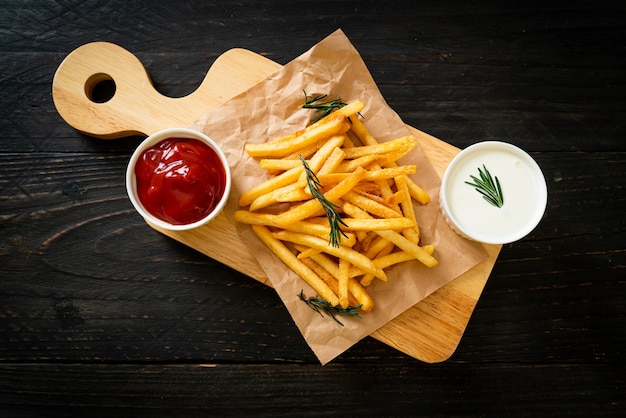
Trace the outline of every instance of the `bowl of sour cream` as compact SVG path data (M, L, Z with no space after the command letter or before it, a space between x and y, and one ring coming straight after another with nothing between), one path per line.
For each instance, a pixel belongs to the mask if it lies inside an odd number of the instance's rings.
M465 238L488 244L505 244L520 240L534 230L542 218L547 204L547 187L542 171L534 159L523 150L511 144L497 141L483 141L468 147L455 156L447 167L442 180L440 191L440 203L442 214L452 229Z

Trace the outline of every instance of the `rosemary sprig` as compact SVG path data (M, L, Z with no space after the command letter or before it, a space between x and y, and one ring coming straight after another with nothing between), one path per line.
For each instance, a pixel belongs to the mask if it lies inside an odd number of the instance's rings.
M319 102L329 96L326 94L320 95L309 98L306 92L307 91L303 91L305 96L305 103L300 106L301 108L308 109L314 109L318 115L312 120L311 124L319 120L331 113L335 109L340 108L347 105L342 101L341 96L333 100Z
M340 224L347 226L337 211L339 206L329 201L319 190L322 186L319 180L302 155L300 155L300 159L304 167L308 187L313 197L315 197L321 204L330 225L330 232L329 241L332 246L336 248L339 247L339 243L342 235L347 238L347 235L341 229Z
M350 306L344 308L340 306L334 306L322 299L314 298L305 298L302 290L298 297L323 317L322 311L326 312L335 322L344 327L344 324L335 316L340 315L351 316L361 318L358 311L362 305Z
M481 194L485 200L494 206L500 208L502 207L504 203L502 189L498 177L493 178L487 168L483 164L483 171L479 166L478 170L480 178L470 175L470 176L474 183L467 181L465 183L476 188L474 189Z

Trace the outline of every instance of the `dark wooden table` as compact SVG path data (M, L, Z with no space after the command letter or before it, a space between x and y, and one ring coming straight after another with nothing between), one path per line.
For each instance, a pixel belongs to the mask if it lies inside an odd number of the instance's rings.
M626 12L622 1L466 2L316 1L64 1L4 0L0 4L0 417L88 416L196 416L219 415L308 416L412 415L427 416L593 416L626 414L624 373L626 342L626 124ZM218 55L233 47L247 48L284 65L340 27L362 55L390 106L409 124L460 148L485 139L511 142L530 152L543 169L549 189L548 209L540 226L522 241L505 245L457 350L446 363L425 364L368 337L322 368L273 290L150 229L133 210L124 190L124 169L139 137L105 141L80 134L60 119L51 99L51 81L58 64L76 47L92 41L110 41L125 47L143 61L160 93L176 97L192 93Z

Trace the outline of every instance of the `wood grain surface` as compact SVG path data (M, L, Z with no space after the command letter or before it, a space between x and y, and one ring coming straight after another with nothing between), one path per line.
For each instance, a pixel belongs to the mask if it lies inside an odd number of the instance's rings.
M96 42L83 45L68 54L56 71L52 86L52 95L57 110L66 122L83 133L104 139L119 138L135 133L148 136L162 129L188 126L203 116L198 109L209 112L218 108L220 98L224 101L239 94L275 73L281 66L261 56L240 48L227 51L216 59L198 89L187 96L173 99L160 94L151 85L144 66L130 52L112 43ZM411 308L395 320L375 331L372 336L415 358L432 363L447 360L457 347L502 246L498 245L484 245L488 252L488 258L430 296L427 300ZM153 228L242 273L265 284L271 285L268 277L239 235L228 214L223 211L214 222L193 230L173 231L150 224ZM411 127L412 134L428 152L429 161L441 177L449 162L459 150L446 143ZM104 80L114 82L115 90L106 102L94 101L91 91Z
M308 1L175 2L6 0L0 8L0 266L0 417L139 416L327 416L331 415L394 416L622 416L626 413L624 369L626 340L626 222L626 123L626 12L621 1L520 2ZM406 123L459 149L483 139L507 140L531 153L545 173L549 192L548 208L540 226L521 242L504 245L455 353L447 361L429 365L368 336L327 366L320 367L273 289L149 227L134 211L124 192L124 169L141 136L104 140L79 133L58 115L51 95L55 70L72 50L91 41L109 41L130 50L145 67L156 90L171 98L184 97L196 90L217 58L232 48L244 48L283 66L340 27L361 54L388 103Z

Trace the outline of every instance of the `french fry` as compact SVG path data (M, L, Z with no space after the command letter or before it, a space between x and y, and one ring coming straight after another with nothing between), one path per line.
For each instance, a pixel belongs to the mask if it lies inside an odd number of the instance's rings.
M313 173L317 173L322 167L335 150L343 144L346 138L346 135L335 135L326 141L313 156L308 163L309 168ZM304 169L298 179L297 184L302 187L307 187L307 176Z
M374 182L370 181L362 181L362 182L355 186L353 190L357 192L358 193L365 193L368 195L372 195L379 196L381 195L381 191L379 186Z
M334 305L339 304L339 299L328 285L314 272L299 260L296 257L293 252L286 247L282 242L275 238L267 227L259 225L253 225L252 228L255 234L272 252L292 270L306 282L325 300Z
M350 264L345 258L340 258L339 261L338 291L339 291L337 295L339 299L339 303L343 308L347 308L349 304L348 298L349 292L348 287Z
M297 159L288 159L284 158L278 159L261 159L259 162L259 167L268 171L286 171L293 168L302 166L301 160Z
M373 259L382 254L387 254L391 252L395 246L390 242L377 234L377 235L369 247L365 254L368 258Z
M367 155L360 157L342 162L342 164L338 167L336 171L346 173L354 171L358 166L364 167L364 168L378 160L379 156L375 155Z
M416 259L429 268L435 267L439 263L436 259L425 251L415 243L409 240L400 234L396 232L388 230L376 231L376 233L391 242L401 249L410 254ZM365 211L358 207L346 202L343 206L344 211L354 217L362 217L366 218L371 216Z
M240 196L239 203L240 206L248 206L257 198L272 191L289 184L295 182L303 171L302 163L300 166L295 167L277 176L271 178L247 190Z
M342 219L345 225L345 229L349 231L366 231L389 230L401 231L407 228L410 228L415 225L411 219L404 217L396 217L392 218L387 218L375 219L373 218L369 219L347 218Z
M350 248L341 246L337 247L330 246L326 240L312 235L293 232L286 230L283 230L273 233L274 238L283 241L288 241L297 244L305 245L317 249L334 256L345 259L360 268L364 271L372 274L383 281L387 281L387 276L383 270L375 266L373 262L362 254Z
M360 305L362 310L366 312L371 311L375 305L375 301L363 286L353 277L349 277L348 284L350 294L354 296ZM329 256L323 253L318 253L310 258L321 266L335 278L339 276L339 268L338 264L331 260Z
M330 173L334 172L341 163L345 157L345 153L340 147L336 147L331 154L326 160L322 166L317 173L318 177L326 173Z
M407 177L406 182L411 197L421 204L425 205L430 202L430 197L428 193L418 185L409 177Z
M393 218L402 216L402 213L360 194L350 191L343 196L344 200L362 209L371 214L385 218Z
M358 147L348 148L345 149L346 157L348 159L352 159L372 154L376 154L397 153L406 154L418 144L414 137L409 135L385 142L371 145L366 145Z
M305 258L301 261L321 278L325 281L337 296L339 293L339 283L336 277L334 276L317 263L316 261L310 258ZM352 306L360 305L360 302L350 293L348 293L348 304Z
M321 204L318 199L313 199L281 214L277 218L278 225L286 225L311 217L323 214L323 209ZM365 170L361 168L356 170L349 176L324 194L324 197L331 202L335 202L345 194L350 192L351 189L364 177Z
M400 190L384 198L383 202L384 204L393 208L398 207L399 203L406 199L407 199L406 191L404 190Z
M277 215L273 214L257 213L244 210L236 210L233 215L234 219L238 222L251 225L259 225L275 227L279 227L279 223L276 221ZM329 237L330 229L328 225L312 222L300 221L302 222L294 222L285 226L291 231L315 235L321 238ZM356 244L356 237L353 233L347 232L341 238L339 244L343 246L352 247Z
M373 145L379 142L373 137L368 129L365 125L359 118L354 115L349 116L351 124L351 129L353 133L357 136L363 145Z
M249 143L245 145L245 151L252 157L264 157L268 156L279 157L283 157L293 153L325 138L340 133L345 132L350 128L346 121L346 117L341 115L325 118L317 122L314 127L288 140L267 142L257 144Z
M365 107L365 103L360 100L356 100L347 104L347 105L337 109L326 117L327 118L335 116L343 116L347 118L351 116L355 115L362 111ZM325 119L320 119L323 120Z
M377 235L365 253L367 257L373 260L377 258L388 254L392 252L395 247L395 245L382 237ZM354 277L362 275L360 280L360 284L364 286L369 286L373 280L374 276L368 273L364 274L359 271L354 271L355 269L352 270L350 276Z
M366 289L374 279L389 280L384 269L411 260L417 260L430 268L437 265L433 245L421 245L413 203L427 204L430 200L429 194L408 176L417 173L416 165L397 163L401 158L417 145L417 141L411 134L381 143L374 137L359 117L366 104L357 99L301 130L260 144L246 143L245 150L251 157L259 159L259 167L272 177L242 193L239 200L241 208L233 213L237 222L250 225L254 232L276 256L314 289L320 297L332 305L345 308L357 304L366 312L372 310L375 305L374 299ZM341 233L338 240L328 238L338 229Z
M421 246L423 250L427 252L428 254L433 255L435 248L435 246L431 244L429 244Z
M310 195L305 193L302 187L299 187L297 183L293 183L274 190L268 193L259 196L250 203L250 211L256 211L280 202L293 202L305 200L310 198Z
M401 175L412 174L416 172L416 165L406 165L399 167L370 170L366 171L363 180L370 181L387 180ZM318 178L323 184L330 183L337 183L351 174L350 172L337 172L325 173L320 171Z
M394 179L397 186L398 190L403 192L404 199L400 203L400 207L402 211L404 216L414 221L414 225L412 227L405 229L402 233L405 237L415 243L419 243L420 235L418 226L416 220L413 206L406 183L406 176L402 175Z
M317 249L311 248L305 248L297 254L297 258L301 260L309 259L313 256L317 254L321 253L321 251ZM335 293L337 294L336 290ZM333 290L335 290L334 287Z
M410 227L414 225L413 221L405 217L381 218L358 218L344 217L342 220L342 231L368 231L385 230L387 229L399 231ZM311 223L318 223L330 229L328 220L325 218L310 218L304 222Z
M349 291L357 300L361 306L361 309L366 312L368 312L372 310L375 304L375 302L372 297L358 281L351 277L348 280L348 285Z
M289 155L283 157L283 159L288 160L297 160L299 161L301 157L308 159L313 155L325 144L325 140L321 140L303 148L295 150Z

